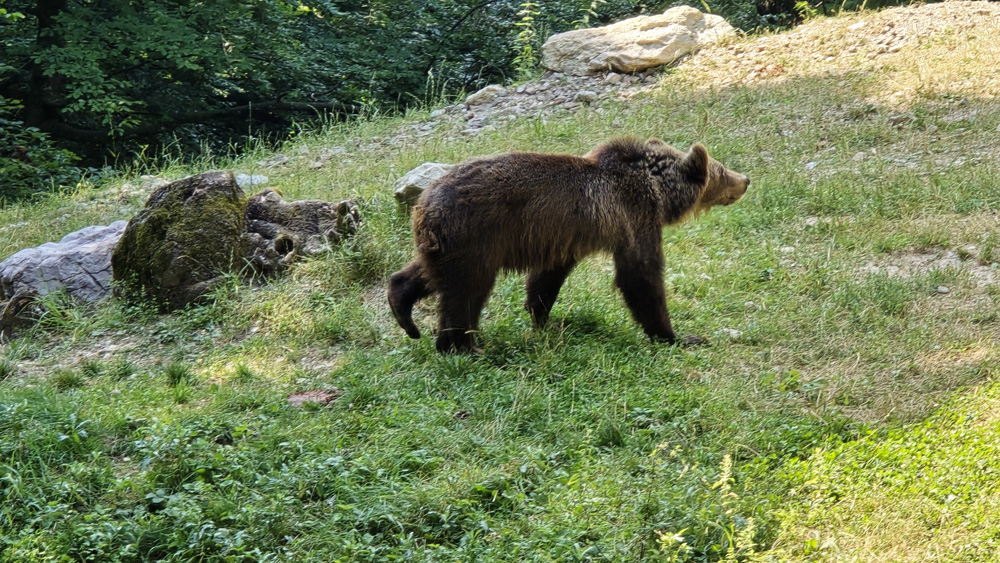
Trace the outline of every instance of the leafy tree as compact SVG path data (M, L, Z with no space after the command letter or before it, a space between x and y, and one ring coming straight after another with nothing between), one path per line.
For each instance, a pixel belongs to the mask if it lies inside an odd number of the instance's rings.
M541 43L549 34L589 24L595 25L642 12L662 10L670 2L626 0L559 0L525 3L518 0L153 0L0 0L0 127L1 171L18 177L19 193L48 189L72 180L76 152L89 164L101 164L112 152L125 155L137 147L179 141L182 147L193 149L204 143L226 146L252 129L256 133L286 130L291 120L323 114L349 116L369 107L391 109L437 100L441 95L473 90L530 71ZM718 0L723 11L753 11L752 0Z

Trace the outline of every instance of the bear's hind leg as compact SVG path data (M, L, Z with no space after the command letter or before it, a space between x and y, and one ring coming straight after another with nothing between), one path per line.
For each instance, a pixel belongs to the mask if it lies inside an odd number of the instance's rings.
M429 287L420 262L414 261L392 276L387 289L387 296L390 308L397 322L406 332L410 338L419 339L421 334L412 319L412 309L416 302L430 295L432 291Z
M535 327L543 327L547 322L551 310L557 298L563 283L576 264L575 259L549 270L534 270L528 273L526 280L526 299L524 307L530 314Z
M481 349L476 346L475 335L479 329L479 318L492 286L491 282L484 287L477 287L473 290L463 288L459 289L443 290L440 295L439 331L436 343L436 347L439 352L466 352L481 353Z

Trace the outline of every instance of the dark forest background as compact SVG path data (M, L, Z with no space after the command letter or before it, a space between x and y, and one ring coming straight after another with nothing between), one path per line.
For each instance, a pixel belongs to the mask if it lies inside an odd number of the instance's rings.
M487 84L527 77L535 70L541 43L552 33L611 22L636 14L658 12L683 1L559 0L536 2L509 0L210 0L0 0L0 203L75 185L83 175L93 179L141 154L157 153L166 147L180 154L199 154L203 148L239 152L252 137L281 141L297 124L319 119L342 119L430 106ZM863 7L863 0L850 0L841 4L797 2L793 0L707 0L686 3L723 16L745 32L786 27L818 13Z

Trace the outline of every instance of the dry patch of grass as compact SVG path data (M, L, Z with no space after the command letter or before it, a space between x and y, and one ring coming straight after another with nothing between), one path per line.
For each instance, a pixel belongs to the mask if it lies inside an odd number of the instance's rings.
M889 8L877 13L847 14L834 18L818 18L789 32L718 45L704 49L684 64L685 72L691 82L703 88L791 81L807 76L879 73L881 80L896 87L889 95L890 103L901 106L927 94L967 95L977 97L995 97L1000 90L1000 48L993 39L1000 33L1000 5L973 1L935 3L926 5ZM881 106L886 101L880 90L870 101Z

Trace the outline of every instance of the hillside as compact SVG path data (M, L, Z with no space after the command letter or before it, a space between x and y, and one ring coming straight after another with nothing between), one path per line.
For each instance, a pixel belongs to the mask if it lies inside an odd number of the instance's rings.
M63 561L998 561L998 403L1000 171L1000 3L947 2L812 20L788 33L740 38L704 51L644 82L609 91L596 102L494 119L453 109L317 127L273 153L262 150L235 160L207 155L196 166L149 159L114 183L0 210L0 258L89 225L130 217L142 207L154 177L172 179L217 167L265 175L288 199L359 200L365 222L354 241L330 255L299 264L283 279L251 287L234 280L203 305L171 316L113 302L86 308L52 297L41 324L0 347L0 562ZM392 199L392 181L424 161L448 162L515 149L582 154L607 137L623 133L659 137L680 148L701 141L720 162L753 178L744 200L664 231L668 304L679 333L709 336L712 346L682 349L648 343L614 291L610 259L592 258L572 273L546 330L533 330L523 308L523 279L502 277L484 313L482 356L439 356L429 338L411 342L394 322L384 300L384 280L411 257L408 215ZM434 322L433 302L416 315L425 334Z

